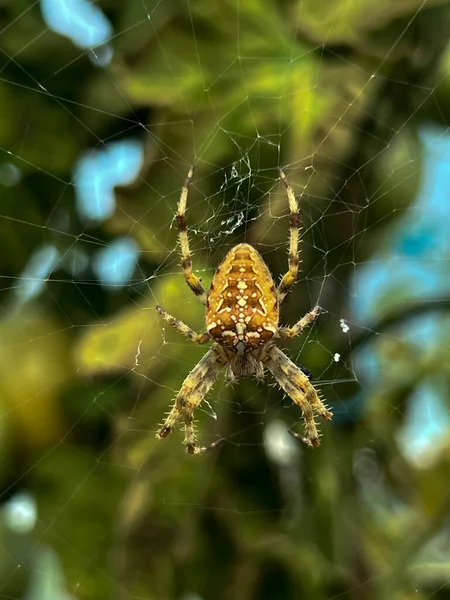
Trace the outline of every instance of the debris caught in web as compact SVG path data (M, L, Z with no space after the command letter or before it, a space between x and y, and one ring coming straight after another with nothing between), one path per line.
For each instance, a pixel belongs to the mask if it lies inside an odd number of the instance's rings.
M341 330L342 328L343 333L348 333L350 329L349 325L347 324L345 320L341 318L339 322L340 324Z

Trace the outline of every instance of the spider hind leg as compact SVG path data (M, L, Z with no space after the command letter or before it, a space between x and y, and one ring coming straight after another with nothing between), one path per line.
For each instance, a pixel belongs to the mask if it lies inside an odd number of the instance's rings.
M198 447L194 430L193 420L190 422L185 422L185 435L186 453L195 455L198 454L202 454L215 448L224 441L223 438L221 438L210 444L205 446L199 446Z
M302 410L305 427L305 436L289 431L293 436L303 441L310 446L318 446L320 443L320 438L315 421L315 413L326 420L331 420L332 414L319 397L315 389L310 382L306 374L289 359L280 349L273 345L266 352L262 359L263 363L272 374L279 385L283 390Z
M176 397L174 404L165 421L155 436L159 439L163 439L169 435L181 417L183 418L185 426L185 439L186 451L191 454L198 454L210 448L208 447L198 447L196 443L196 438L194 426L194 411L199 406L203 399L212 387L225 361L224 356L217 347L213 347L208 351L185 379L179 392Z

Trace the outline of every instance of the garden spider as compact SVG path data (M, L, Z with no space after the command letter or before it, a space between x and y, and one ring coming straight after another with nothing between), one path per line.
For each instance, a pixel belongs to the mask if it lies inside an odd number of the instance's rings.
M305 435L289 432L310 446L319 446L319 436L315 422L315 412L324 419L330 420L333 416L320 399L309 379L309 371L298 367L273 343L273 339L287 340L301 333L321 313L318 306L304 316L292 327L279 327L279 307L296 280L299 266L298 249L300 224L298 203L284 173L280 169L280 177L286 189L289 204L290 220L289 268L276 290L271 274L261 256L251 245L244 243L238 244L229 251L215 273L207 294L200 280L193 272L185 216L189 185L195 169L191 167L182 189L177 212L177 219L183 271L188 286L206 307L206 333L199 334L160 307L156 307L163 319L195 343L204 344L210 341L216 342L187 376L164 423L157 434L158 440L167 437L176 424L179 418L183 416L186 451L191 454L199 454L217 445L221 440L205 447L197 446L194 425L194 411L212 387L221 369L226 366L227 381L234 381L237 377L254 375L258 378L264 378L264 367L268 369L285 393L301 408L305 424Z

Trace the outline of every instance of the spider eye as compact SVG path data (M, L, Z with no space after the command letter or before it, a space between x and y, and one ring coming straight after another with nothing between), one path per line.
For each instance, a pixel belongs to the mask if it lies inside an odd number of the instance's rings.
M310 371L305 367L302 365L298 365L299 369L303 372L308 379L309 380L311 381L313 378L311 371Z

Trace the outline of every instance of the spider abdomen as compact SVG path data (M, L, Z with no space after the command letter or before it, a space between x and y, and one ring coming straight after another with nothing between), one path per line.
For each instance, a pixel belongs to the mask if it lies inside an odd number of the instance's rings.
M277 331L279 316L278 302L273 280L268 268L259 253L251 245L242 243L232 248L225 257L215 273L207 298L206 325L208 331L218 343L238 353L243 354L267 343Z

